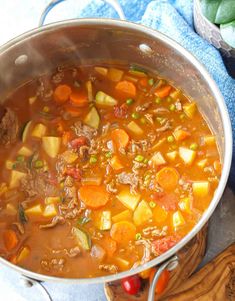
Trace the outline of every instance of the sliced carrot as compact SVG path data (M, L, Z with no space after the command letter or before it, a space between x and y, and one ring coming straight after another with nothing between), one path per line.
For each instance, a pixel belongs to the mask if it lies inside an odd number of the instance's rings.
M163 86L155 90L155 95L156 95L161 98L163 98L169 96L170 92L172 88L170 85L166 85L164 86Z
M15 232L16 231L10 230L6 230L3 234L3 238L5 246L8 251L10 251L16 247L19 241Z
M54 93L53 95L54 99L57 103L62 104L69 100L69 98L72 92L71 88L67 85L63 84L65 85L61 85L57 86L55 90L54 89Z
M123 168L124 167L121 162L119 158L117 156L113 156L111 160L110 159L110 164L113 169L118 171L119 170Z
M106 191L105 186L89 185L83 185L79 190L80 197L81 199L85 204L88 207L95 209L99 208L105 205L106 205L109 200L109 193Z
M168 215L168 213L165 209L158 205L153 209L153 218L156 223L159 224L163 223L166 219Z
M164 167L158 172L156 176L156 180L160 186L164 189L168 190L172 190L175 189L178 183L179 179L179 175L176 169L171 167Z
M125 130L121 129L116 129L112 131L111 136L113 142L118 149L122 148L126 148L127 144L128 146L129 140L129 136L126 132Z
M155 292L156 290L156 294L160 294L163 293L169 282L170 276L170 272L168 270L164 270L161 274L157 282ZM152 280L153 282L153 278L156 272L156 269L153 269L151 272L149 280L151 284Z
M132 82L126 81L121 81L116 84L115 89L122 94L126 95L124 96L135 97L136 95L136 87Z
M70 100L72 104L78 107L84 107L88 105L88 96L86 92L82 90L74 92L70 95Z
M147 78L142 78L137 82L143 87L147 87L148 86L148 82Z
M111 238L110 237L106 237L104 241L105 243L104 247L108 256L111 257L112 257L115 252L117 249L117 242Z
M187 130L177 129L179 130L175 130L173 133L174 136L176 141L180 141L184 140L189 137L191 136L190 132L186 131Z
M136 228L133 223L126 221L121 221L112 225L112 227L110 231L110 234L112 238L113 239L118 243L124 244L128 244L129 242L130 241L135 239L136 232Z
M65 111L69 113L71 117L80 117L82 115L83 111L83 109L79 107L78 109L76 106L76 108L72 106L67 105L64 107Z

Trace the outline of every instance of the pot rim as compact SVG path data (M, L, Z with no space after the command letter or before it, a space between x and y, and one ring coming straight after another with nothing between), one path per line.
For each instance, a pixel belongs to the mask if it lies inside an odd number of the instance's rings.
M41 281L46 281L76 284L91 284L109 282L113 281L135 274L152 267L160 264L175 254L184 246L199 232L209 219L221 198L228 179L232 157L232 133L231 124L227 108L222 95L214 80L211 77L203 65L189 52L179 44L170 38L158 31L145 26L128 21L102 18L86 18L82 19L74 19L56 22L39 28L36 28L16 37L0 47L0 54L21 41L29 38L35 35L50 31L59 28L74 26L93 26L95 25L114 26L121 29L125 28L139 32L159 40L173 48L184 56L200 73L210 87L222 118L222 123L224 131L224 154L225 152L221 177L218 187L209 206L199 221L189 233L172 248L158 257L153 259L147 263L136 268L115 274L100 277L90 278L66 278L50 276L30 271L15 265L6 260L7 259L0 258L0 263L8 267L13 269L26 277Z

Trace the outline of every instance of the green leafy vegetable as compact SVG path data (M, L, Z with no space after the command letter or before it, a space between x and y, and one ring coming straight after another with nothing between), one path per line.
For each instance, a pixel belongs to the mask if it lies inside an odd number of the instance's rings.
M20 222L23 224L27 222L28 221L26 216L25 213L25 212L23 207L20 203L18 211L19 217Z
M91 221L91 219L87 217L82 217L78 219L78 224L81 225L87 224L87 223Z
M203 15L211 22L220 25L220 28L221 34L223 38L226 43L233 47L235 47L235 1L233 0L201 0L201 7Z

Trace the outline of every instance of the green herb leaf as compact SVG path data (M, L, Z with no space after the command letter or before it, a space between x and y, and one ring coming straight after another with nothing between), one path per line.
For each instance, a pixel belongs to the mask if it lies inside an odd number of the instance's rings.
M25 214L25 212L23 207L20 203L19 206L18 212L19 216L19 219L22 224L26 223L28 220Z
M91 219L87 217L82 217L78 219L78 224L81 225L87 224L87 223L91 221Z
M220 30L222 37L226 43L230 45L231 47L235 48L235 20L227 24L225 24L220 26Z

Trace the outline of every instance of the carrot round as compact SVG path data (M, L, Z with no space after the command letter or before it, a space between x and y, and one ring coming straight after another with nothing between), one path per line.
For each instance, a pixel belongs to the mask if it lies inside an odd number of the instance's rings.
M126 132L125 130L121 129L116 129L112 131L111 136L113 142L119 150L121 148L126 148L127 144L128 146L129 140L129 136Z
M178 183L179 179L179 175L176 169L171 167L164 167L157 173L156 178L156 179L158 183L162 188L167 190L171 190L175 189Z
M104 186L88 185L83 185L79 190L80 197L87 207L95 209L99 208L105 205L106 205L109 200L109 194L106 190Z
M157 282L155 290L156 292L156 294L162 294L165 289L166 288L170 278L170 272L168 270L164 270L161 274ZM149 279L150 283L153 281L153 278L156 272L156 269L152 269Z
M115 87L116 91L121 92L119 93L126 95L124 96L135 97L136 95L136 89L135 85L131 82L127 81L121 81L117 83Z
M70 98L71 103L76 106L79 107L84 107L88 105L88 97L86 92L81 90L82 91L78 91L71 93Z
M65 85L61 85L57 86L55 90L54 89L54 93L53 95L54 99L57 103L62 104L69 100L69 98L72 92L71 88L67 85L63 84Z
M143 87L147 87L148 86L148 82L147 78L142 78L137 82Z
M13 230L6 230L3 234L3 239L5 246L8 251L10 251L16 247L19 241L16 234Z
M114 224L113 225L110 231L110 234L112 238L113 239L118 243L126 244L130 241L135 239L136 232L136 228L133 223L126 221L121 221Z
M172 88L170 85L166 85L164 86L159 88L155 90L155 93L158 97L163 98L168 96L169 95Z

